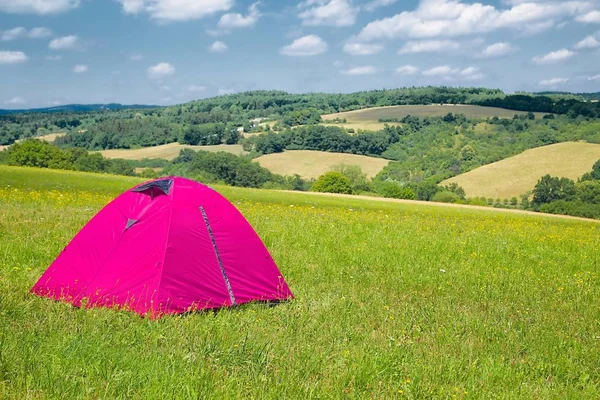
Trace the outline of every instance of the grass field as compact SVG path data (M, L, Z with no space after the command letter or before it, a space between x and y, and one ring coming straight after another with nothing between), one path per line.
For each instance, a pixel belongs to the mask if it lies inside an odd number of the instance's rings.
M57 133L53 133L45 135L37 136L34 138L41 140L49 142L53 142L57 137L61 137L65 135L65 133L63 132L59 132ZM10 146L4 145L0 145L0 151L2 151ZM17 140L18 143L21 140Z
M379 158L350 154L337 153L303 150L294 150L281 153L275 153L262 156L255 159L260 165L275 173L290 176L294 174L298 174L305 178L316 178L330 170L332 166L343 164L360 166L363 172L369 177L373 177L379 173L390 161Z
M98 152L107 158L119 158L131 160L141 160L146 158L153 159L157 158L170 160L178 156L181 150L186 148L191 149L196 151L201 150L212 152L217 152L222 151L237 155L246 154L241 145L222 145L202 146L182 145L178 143L171 143L164 145L134 149L123 149L105 150Z
M505 198L517 197L533 189L538 180L543 176L547 174L554 176L576 179L589 172L596 161L600 160L600 145L581 142L566 142L527 150L522 153L495 163L489 164L447 180L441 183L443 185L454 182L463 187L468 197Z
M216 187L236 205L261 235L297 299L271 308L255 304L234 309L149 321L129 312L101 309L78 309L27 294L32 285L73 236L103 205L139 179L0 166L0 398L274 398L557 398L598 399L600 375L597 356L600 351L599 307L600 281L599 224L538 216L498 213L493 210L457 209L221 187Z
M524 114L523 112L491 107L487 107L468 105L405 105L401 106L393 106L379 107L331 114L321 115L324 121L332 120L336 118L345 118L348 123L335 125L349 128L371 130L379 130L383 128L384 124L377 121L381 118L396 118L400 119L408 115L420 117L431 116L443 116L449 113L456 113L463 114L470 118L484 118L496 116L500 118L511 118L516 114ZM541 113L536 113L536 118L540 118L545 114Z

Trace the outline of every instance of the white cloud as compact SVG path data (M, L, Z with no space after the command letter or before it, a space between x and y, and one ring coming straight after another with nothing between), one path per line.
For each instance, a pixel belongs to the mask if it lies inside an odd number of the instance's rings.
M333 67L339 68L345 65L344 61L339 60L335 60L337 61L334 61L333 65L335 66Z
M396 73L404 75L412 75L416 74L419 70L417 67L410 65L404 65L406 66L402 66L396 69Z
M149 14L151 19L161 22L183 21L196 20L220 12L228 11L234 4L234 0L117 0L123 5L123 11L127 14L138 14L143 12Z
M62 55L48 55L44 57L46 58L44 59L51 61L58 61L62 59Z
M223 89L219 89L218 92L219 95L228 95L233 94L237 91L234 89L225 88Z
M38 14L42 15L49 14L54 14L70 10L79 6L81 0L0 0L0 11L3 12L19 14Z
M383 50L383 45L378 44L356 43L346 43L344 46L344 52L353 55L371 55L379 53Z
M440 66L434 67L425 71L423 71L422 75L427 76L448 76L454 74L458 72L459 71L455 69L450 67L451 66L443 65L445 66Z
M363 6L366 11L372 12L381 7L388 6L396 3L399 0L371 0Z
M599 75L591 76L587 78L587 80L592 81L596 80L600 80L600 73Z
M500 43L495 43L488 46L481 52L480 57L485 58L501 57L510 53L514 50L512 44L504 42L498 42Z
M50 29L43 27L36 27L32 29L28 32L28 37L36 39L40 38L44 38L52 35L52 31Z
M352 7L350 0L305 0L298 6L302 10L298 15L303 25L312 26L350 26L355 24L358 12L358 8Z
M11 30L2 31L0 35L0 40L5 41L9 41L18 39L26 36L27 34L27 30L23 27L15 27L17 28L9 29Z
M23 27L17 27L6 31L0 32L0 40L5 41L9 41L24 38L26 37L35 39L39 38L43 38L52 35L52 31L47 28L43 27L38 27L34 28L29 31Z
M76 73L83 73L88 71L88 67L85 65L77 65L73 68L73 72Z
M189 92L195 93L200 92L207 90L207 87L205 86L194 85L190 85L185 89Z
M169 63L162 62L158 64L150 67L149 67L147 71L148 77L151 79L161 79L172 75L176 72L174 66Z
M312 56L326 52L328 48L327 43L318 36L313 34L296 39L289 45L283 47L280 51L281 54L289 56Z
M561 49L541 56L537 56L533 57L532 61L537 64L551 64L561 62L566 60L572 57L577 54L577 53L567 49Z
M600 23L600 11L594 10L580 16L575 19L579 22L588 23Z
M70 35L68 36L60 37L52 40L49 44L49 48L55 50L73 49L77 44L79 38L75 35Z
M218 23L218 27L225 30L229 29L242 28L250 27L255 25L261 15L258 9L259 2L256 2L249 7L249 12L247 16L237 13L232 13L224 14L220 19Z
M575 49L592 49L600 47L600 41L593 35L591 35L586 37L580 41L575 45Z
M591 9L592 5L591 1L550 1L542 3L529 2L502 9L480 3L464 3L459 0L422 0L414 11L405 11L393 16L374 21L366 25L358 35L359 39L367 41L404 37L415 38L431 38L443 36L449 37L489 32L501 29L508 29L521 30L533 24L573 17Z
M377 68L373 66L369 65L367 66L363 66L350 68L346 70L341 71L342 74L346 75L350 75L354 76L359 75L371 75L375 74L379 72Z
M0 64L14 64L26 62L29 59L27 55L21 51L0 51Z
M568 78L550 78L552 79L543 80L539 82L540 87L541 86L548 87L552 87L561 85L568 82Z
M447 52L451 52L456 51L460 48L460 44L458 42L451 40L426 40L422 41L409 41L400 49L399 54L415 53L438 52L436 53Z
M21 97L18 96L4 102L7 104L17 105L26 103L26 100Z
M483 79L485 75L484 74L480 72L479 68L473 67L472 66L464 69L459 72L460 78L467 80L478 80Z
M134 53L129 56L129 60L134 61L140 61L144 59L144 56L138 53Z
M215 53L224 52L228 50L228 47L224 42L220 41L216 41L209 47L209 51Z

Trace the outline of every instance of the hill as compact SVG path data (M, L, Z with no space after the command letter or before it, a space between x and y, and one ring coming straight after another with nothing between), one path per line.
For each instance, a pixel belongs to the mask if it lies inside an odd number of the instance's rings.
M195 151L203 150L204 151L217 152L222 151L237 155L246 154L241 145L222 145L202 146L182 145L178 143L172 143L158 146L146 147L135 149L121 149L105 150L98 152L107 158L118 158L130 160L141 160L146 158L151 159L165 159L170 160L178 156L182 149L191 149Z
M491 164L486 165L442 182L442 185L454 182L463 187L468 197L505 198L517 197L533 189L538 180L546 174L573 179L577 179L585 173L590 171L594 163L600 159L600 145L581 142L566 142L527 150L520 154Z
M275 153L262 156L255 159L260 165L275 173L290 176L294 174L298 174L304 178L315 178L329 171L333 166L341 164L354 165L360 166L363 172L369 177L373 177L383 169L390 161L385 159L351 154L336 153L306 150L291 150L280 153Z
M379 119L388 119L390 118L401 119L409 115L419 117L442 117L449 113L458 114L462 114L469 118L491 118L495 116L499 118L512 118L516 114L525 114L525 112L493 107L486 107L474 105L452 104L433 104L431 105L409 105L389 106L369 108L358 110L322 115L322 119L326 122L336 119L346 119L348 123L335 124L347 128L374 130L383 129L384 123L379 122ZM542 118L545 113L535 113L537 118ZM388 123L391 125L397 124L395 123Z
M378 398L497 397L500 392L507 398L595 398L599 376L596 359L600 348L595 332L600 281L597 250L598 224L588 222L479 210L394 203L216 186L246 217L264 241L297 298L270 308L260 304L151 321L125 311L77 308L27 294L31 286L76 233L104 204L140 180L106 175L0 167L0 261L1 325L0 396L6 398L94 397L177 398L185 397L256 398L282 398L335 397Z
M154 108L158 108L161 106L151 105L142 105L138 104L130 105L124 105L116 103L110 103L108 104L70 104L44 108L24 109L8 110L10 109L0 109L0 115L11 114L34 113L72 113L85 112L109 110L143 109Z

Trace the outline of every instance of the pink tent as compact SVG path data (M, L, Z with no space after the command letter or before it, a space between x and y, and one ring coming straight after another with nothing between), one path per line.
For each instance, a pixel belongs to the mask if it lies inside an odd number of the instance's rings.
M76 306L99 307L120 307L153 317L202 309L212 309L255 301L279 301L294 297L265 246L251 226L233 205L214 190L197 182L178 177L170 177L147 182L125 192L105 207L79 232L42 276L31 290L34 294L68 302Z

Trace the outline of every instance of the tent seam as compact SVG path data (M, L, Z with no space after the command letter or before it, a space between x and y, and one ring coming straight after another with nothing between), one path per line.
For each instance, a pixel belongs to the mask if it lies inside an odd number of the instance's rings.
M175 186L173 183L172 188L170 195L171 196L168 226L167 230L166 239L163 251L163 258L161 264L161 271L158 283L156 287L155 292L152 296L153 297L160 289L164 272L166 256L166 253L169 241L171 229L172 221L173 204L174 198Z

